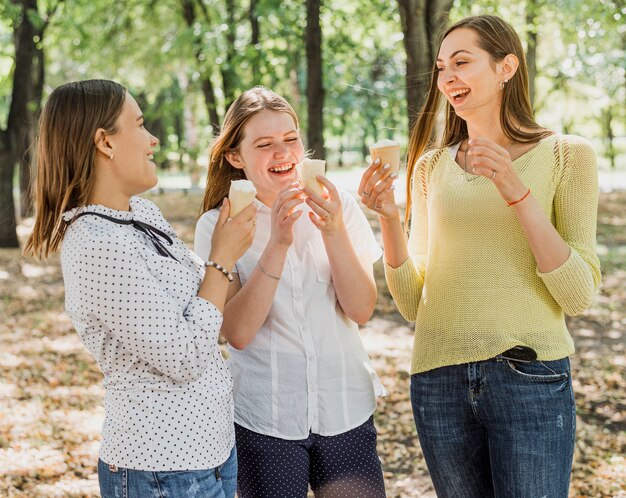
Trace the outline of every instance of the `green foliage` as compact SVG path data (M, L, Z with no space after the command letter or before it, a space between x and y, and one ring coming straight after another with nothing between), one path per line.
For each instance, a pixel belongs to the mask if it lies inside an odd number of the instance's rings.
M300 116L303 128L307 126L306 104L305 5L301 0L256 0L254 14L249 13L251 0L187 0L194 5L195 21L189 27L183 13L183 0L128 0L117 2L98 0L38 0L40 14L29 13L35 23L49 22L43 42L46 58L46 93L61 83L71 80L99 77L115 79L126 85L134 96L140 95L147 120L161 140L163 165L179 162L188 154L192 163L203 155L213 135L202 85L209 79L215 91L218 120L222 118L231 99L255 84L265 85L288 97ZM471 14L494 13L510 20L525 41L528 32L535 31L538 35L536 94L535 101L539 122L556 130L583 134L619 156L626 149L626 76L626 8L623 0L518 0L511 2L492 0L456 0L450 15L451 22ZM322 19L325 101L325 135L331 164L363 163L369 143L388 136L406 141L405 55L397 3L372 0L340 0L322 3ZM14 61L12 27L20 12L18 4L5 0L0 3L0 127L6 126ZM253 44L253 18L258 26L258 41ZM528 16L529 9L536 9L536 17ZM609 145L607 137L616 136Z

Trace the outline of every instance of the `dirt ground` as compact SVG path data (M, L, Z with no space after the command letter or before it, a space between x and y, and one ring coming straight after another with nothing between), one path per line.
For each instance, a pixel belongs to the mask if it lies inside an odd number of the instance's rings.
M57 255L42 263L22 258L19 250L0 250L0 497L98 497L96 467L100 428L103 418L101 374L80 342L63 310L63 285ZM578 414L577 442L570 497L626 497L626 208L626 190L602 195L598 231L598 249L603 265L603 281L596 305L582 316L568 320L577 348L572 364ZM389 497L435 497L415 432L408 395L412 327L398 314L386 288L379 262L376 268L379 296L374 316L363 329L363 338L374 364L391 395L379 400L376 421ZM183 239L191 244L195 219L200 200L198 195L168 194L152 196ZM32 220L26 220L19 228L22 239L28 234Z

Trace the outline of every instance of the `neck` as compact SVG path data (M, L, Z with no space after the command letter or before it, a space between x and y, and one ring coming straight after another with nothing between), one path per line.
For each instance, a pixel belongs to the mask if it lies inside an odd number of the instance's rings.
M94 170L95 180L94 178L93 188L88 200L88 204L97 204L112 209L120 211L130 211L129 203L131 195L125 192L124 185L119 185L114 176L109 173L109 168L104 166L102 162L97 159Z
M496 143L505 148L509 146L511 141L504 133L500 123L500 106L491 106L490 108L476 109L472 115L464 116L467 126L469 139L476 138L485 138Z
M90 197L89 195L88 203L101 205L108 208L120 211L130 211L129 201L131 196L126 194L112 182L105 182L96 172L96 178Z
M502 147L506 148L511 145L511 141L504 133L500 126L484 126L486 127L478 126L471 126L468 122L468 135L469 139L476 138L485 138L496 143Z

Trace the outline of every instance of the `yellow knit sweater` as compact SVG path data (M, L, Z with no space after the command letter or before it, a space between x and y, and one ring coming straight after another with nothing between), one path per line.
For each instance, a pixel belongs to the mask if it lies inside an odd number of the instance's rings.
M398 308L406 320L416 322L411 372L418 373L439 367L488 359L516 345L530 346L537 351L539 359L550 360L562 358L574 352L573 342L565 325L564 314L579 314L591 305L601 277L600 266L595 250L598 192L597 166L594 153L588 141L576 136L551 135L513 162L517 174L528 187L571 250L569 257L563 265L547 274L539 272L526 238L512 208L507 206L490 180L481 176L468 182L464 173L446 149L434 149L418 159L412 182L413 205L408 245L410 258L398 268L385 266L387 283Z

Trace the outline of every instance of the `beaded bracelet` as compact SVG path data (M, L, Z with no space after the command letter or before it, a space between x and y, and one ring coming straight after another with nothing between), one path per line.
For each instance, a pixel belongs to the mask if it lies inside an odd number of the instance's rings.
M507 200L507 206L510 207L521 202L527 198L530 194L531 192L530 187L527 192L519 199L515 201L509 202Z
M229 282L233 282L234 278L232 274L225 268L219 264L213 261L210 260L205 262L205 266L214 268L221 272L229 281Z

